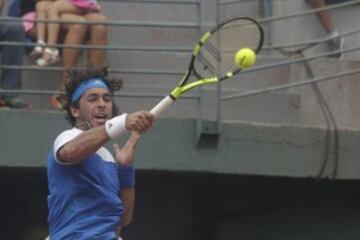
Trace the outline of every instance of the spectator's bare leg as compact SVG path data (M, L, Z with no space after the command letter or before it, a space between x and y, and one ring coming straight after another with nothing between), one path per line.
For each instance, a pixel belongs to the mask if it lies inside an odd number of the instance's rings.
M81 14L81 10L80 10L76 7L69 1L65 0L59 0L55 2L48 6L47 11L47 16L49 20L53 20L55 21L60 19L60 15L63 13L68 13ZM48 26L48 44L56 44L58 39L60 28L60 24L58 23L49 23Z
M320 22L324 29L327 33L330 33L335 30L335 27L333 22L332 19L331 13L327 10L323 11L321 11L317 13L317 16ZM326 5L324 0L311 0L309 1L313 9L314 8L318 8L325 7Z
M328 48L330 52L341 50L343 49L344 42L344 38L341 36L339 36L339 33L336 28L333 21L331 14L329 10L325 10L317 13L317 16L321 24L326 32L329 39L327 42ZM309 0L313 8L318 8L325 7L326 5L324 0ZM340 60L343 58L344 54L343 52L338 52L340 53L336 53L329 55L329 57L338 58L336 59Z
M80 23L64 24L62 26L64 36L63 43L65 45L78 45L83 44L85 38L87 26L81 23L85 21L83 17L81 16L69 13L65 13L60 16L61 20L78 22ZM77 66L80 53L80 49L76 48L63 48L62 53L62 61L64 68L65 66L65 71L63 71L63 80L59 86L58 86L57 90L64 90L64 85L69 79L67 69L71 69ZM59 95L54 95L50 100L52 107L59 109L63 109L64 103L64 98Z
M90 41L91 45L97 45L104 46L108 44L107 31L108 33L107 27L106 25L98 24L94 25L90 25L89 27L90 37ZM98 50L94 49L88 51L88 63L89 67L94 67L99 68L103 67L107 65L106 60L106 51L104 50ZM89 13L85 15L84 16L87 21L105 22L107 18L103 15L99 13Z
M37 20L45 20L46 18L46 11L47 7L52 3L49 1L40 1L36 3L36 16ZM38 22L36 23L37 41L41 41L45 42L46 40L46 26L45 22Z
M65 35L64 40L64 45L79 45L84 43L85 38L87 29L87 25L79 23L75 24L64 24ZM70 69L74 68L77 64L79 59L80 53L80 49L76 48L64 48L62 52L62 62L65 69ZM61 20L82 22L86 20L81 16L69 13L61 14ZM62 77L65 83L68 79L67 72L65 70Z
M82 10L74 6L71 1L65 0L58 0L49 5L46 12L48 20L55 20L53 21L59 20L62 13L66 13L81 14ZM60 29L60 23L49 23L47 31L48 35L47 43L54 46L58 41ZM43 66L51 63L55 61L58 55L58 49L49 47L45 49L42 59L38 61L38 65Z

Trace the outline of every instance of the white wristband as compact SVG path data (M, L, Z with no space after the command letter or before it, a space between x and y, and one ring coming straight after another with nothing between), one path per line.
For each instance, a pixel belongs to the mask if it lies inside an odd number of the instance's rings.
M126 132L127 132L126 127L126 120L127 114L122 114L122 115L115 117L107 121L105 124L106 131L108 135L111 139L115 139L119 137L122 134Z

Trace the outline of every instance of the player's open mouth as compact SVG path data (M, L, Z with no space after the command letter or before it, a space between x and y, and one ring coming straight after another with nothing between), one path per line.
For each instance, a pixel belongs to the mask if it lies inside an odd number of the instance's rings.
M94 117L97 121L98 120L104 121L108 119L107 115L97 114L99 115L95 115Z

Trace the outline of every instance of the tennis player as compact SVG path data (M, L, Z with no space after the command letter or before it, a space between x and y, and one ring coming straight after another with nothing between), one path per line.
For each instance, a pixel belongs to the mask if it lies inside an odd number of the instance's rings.
M113 91L119 89L116 79L109 79L102 73L83 74L75 73L71 78L66 87L68 99L67 109L67 117L73 128L62 132L56 139L48 158L48 165L47 169L49 189L48 203L49 213L48 217L51 240L75 239L80 240L117 240L117 230L129 223L132 217L132 212L134 201L134 174L133 159L135 148L140 136L152 127L154 119L153 115L146 111L140 111L128 114L117 115L117 107L113 100ZM111 139L115 140L127 132L132 132L124 147L120 148L117 144L113 144L114 157L103 145Z

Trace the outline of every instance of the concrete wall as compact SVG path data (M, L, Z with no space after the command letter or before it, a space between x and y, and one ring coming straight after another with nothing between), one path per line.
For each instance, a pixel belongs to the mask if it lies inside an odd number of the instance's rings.
M338 140L338 147L334 142L334 136L333 132L327 132L325 128L303 127L275 124L260 124L241 122L227 122L223 124L219 139L205 134L200 140L200 147L196 147L196 121L191 119L164 119L158 121L153 129L144 136L138 147L136 165L140 170L153 170L234 174L295 177L316 177L325 161L327 162L323 176L332 176L334 169L337 169L337 179L360 179L360 164L358 160L360 136L358 130L352 129L338 129L337 134ZM42 112L0 111L0 166L9 167L45 167L47 155L56 136L65 129L69 128L64 119L64 115L59 113ZM125 137L119 141L124 142Z
M355 75L351 75L340 78L336 78L331 80L319 83L318 86L333 115L338 127L345 128L360 129L360 118L358 105L359 101L359 74ZM307 84L307 86L295 88L288 91L289 92L298 94L300 97L300 121L302 124L314 126L325 125L325 121L318 102L311 86ZM314 77L328 76L339 73L359 69L360 65L358 61L344 62L339 63L339 62L329 59L330 60L311 61L309 64L313 70ZM289 82L297 82L309 78L305 70L305 66L300 64L292 66Z

